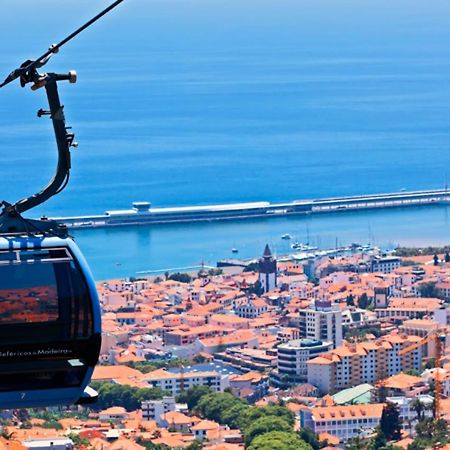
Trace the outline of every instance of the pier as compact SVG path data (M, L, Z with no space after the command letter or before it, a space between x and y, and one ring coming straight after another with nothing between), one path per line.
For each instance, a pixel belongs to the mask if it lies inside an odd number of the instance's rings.
M153 208L149 202L134 202L131 209L108 211L101 215L52 218L58 222L64 224L70 228L91 228L117 226L158 224L209 221L278 217L290 215L297 215L314 214L400 207L439 205L450 203L450 191L443 189L441 190L406 191L390 193L328 198L309 200L299 200L283 203L257 202L196 206Z

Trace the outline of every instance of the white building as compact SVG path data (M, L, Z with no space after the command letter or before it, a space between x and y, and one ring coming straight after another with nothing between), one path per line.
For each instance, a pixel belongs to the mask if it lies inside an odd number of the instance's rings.
M115 406L108 408L99 412L99 420L104 422L115 421L119 422L126 419L128 416L128 414L125 408L116 406Z
M391 272L401 266L401 258L392 256L387 256L383 257L375 256L371 261L371 272L381 272L386 274Z
M420 370L422 362L423 346L418 347L404 355L400 355L400 350L421 341L420 337L403 335L386 335L373 342L365 342L354 344L347 344L307 361L308 371L307 381L318 388L322 394L333 393L354 386L365 383L373 383L383 378L411 369Z
M42 439L32 439L23 441L22 444L25 447L31 450L73 450L73 443L71 439L67 438L54 437L56 438ZM9 448L9 446L7 445L4 447Z
M343 338L342 321L342 313L338 305L333 305L329 300L316 300L314 307L299 311L299 320L300 336L307 339L325 341L331 341L334 347L339 347L342 343Z
M339 438L345 442L357 436L364 438L371 436L374 432L375 428L379 425L383 409L384 404L360 404L358 405L318 407L310 409L305 409L300 411L300 423L301 427L308 427L317 434L324 433L328 433Z
M236 315L242 318L254 319L264 313L268 310L268 305L263 299L259 298L249 298L245 303L238 305L235 309Z
M333 343L329 341L316 341L309 339L302 339L300 340L292 340L286 343L280 344L277 348L277 362L278 376L273 378L274 384L283 384L283 380L290 383L306 383L308 372L307 361L328 351L333 348Z
M423 404L423 416L429 418L433 416L433 397L429 395L420 395L411 398L402 396L400 397L386 397L387 402L395 403L399 408L400 413L399 416L402 424L402 428L406 431L414 434L415 428L418 422L417 417L417 413L414 407L415 400Z
M163 369L159 369L146 374L142 379L151 386L167 391L172 396L177 396L183 391L195 386L204 385L210 387L213 391L220 392L229 386L229 380L228 376L222 375L214 371L202 372L191 371L191 372L186 371L182 373L173 373Z
M175 397L164 397L160 400L145 401L141 403L142 416L143 420L149 420L156 421L159 427L164 420L164 415L169 412L176 411L176 406Z

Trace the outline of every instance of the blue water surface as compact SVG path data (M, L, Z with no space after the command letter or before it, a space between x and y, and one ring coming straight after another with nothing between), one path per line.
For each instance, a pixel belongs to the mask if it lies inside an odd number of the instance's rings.
M68 189L32 214L79 215L126 207L134 200L147 200L158 206L265 200L271 201L444 187L450 160L450 52L449 3L445 1L273 0L224 1L186 0L126 0L120 7L62 49L46 67L52 71L78 70L79 83L60 87L68 123L74 127L80 146L73 154L73 171ZM75 233L98 277L127 274L153 267L174 267L228 255L230 247L239 245L243 254L254 255L264 243L292 230L304 234L304 222L260 221L119 230L84 231ZM1 159L0 198L12 201L39 189L53 174L56 154L50 120L34 116L37 109L46 105L44 93L18 89L17 83L0 91L0 155ZM62 2L26 0L4 4L0 18L0 73L5 75L24 60L37 55L107 5L108 1L68 0ZM447 240L446 208L407 212L382 212L320 217L311 227L311 234L322 235L321 242L366 240L371 233L380 242L425 241L434 242ZM393 222L409 229L396 234Z

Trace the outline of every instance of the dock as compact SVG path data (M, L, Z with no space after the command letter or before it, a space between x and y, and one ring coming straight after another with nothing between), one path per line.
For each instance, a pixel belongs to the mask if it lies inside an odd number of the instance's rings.
M195 222L206 221L236 220L277 217L293 215L319 214L323 213L353 211L372 209L382 209L398 207L441 205L450 203L450 191L444 189L440 190L407 191L379 194L326 198L311 200L298 200L282 203L258 202L224 204L200 206L190 206L155 208L148 202L134 202L131 209L107 211L100 215L69 217L57 217L52 219L71 228L95 228L117 226L122 226Z

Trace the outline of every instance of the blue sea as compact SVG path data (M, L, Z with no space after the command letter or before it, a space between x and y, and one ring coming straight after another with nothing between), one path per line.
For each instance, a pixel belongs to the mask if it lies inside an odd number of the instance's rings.
M450 52L449 3L445 1L405 0L315 0L206 1L202 0L128 0L61 50L45 69L63 72L76 68L80 79L76 85L60 85L68 124L73 127L80 145L73 153L73 169L69 186L63 193L29 215L56 216L101 213L107 209L127 208L132 201L151 201L155 206L184 205L265 200L272 201L443 187L450 173ZM305 241L308 228L310 239L322 247L358 241L387 245L450 242L447 207L337 214L314 217L79 231L75 235L98 279L134 274L142 270L183 267L230 256L231 247L239 248L239 256L256 256L268 241L279 254L288 250L280 235L287 232ZM0 198L12 201L39 190L53 174L56 153L50 120L36 117L36 110L45 106L45 92L20 89L17 83L0 90ZM69 0L62 2L25 0L4 3L0 17L0 74L5 75L28 58L36 57L107 5L107 1Z

